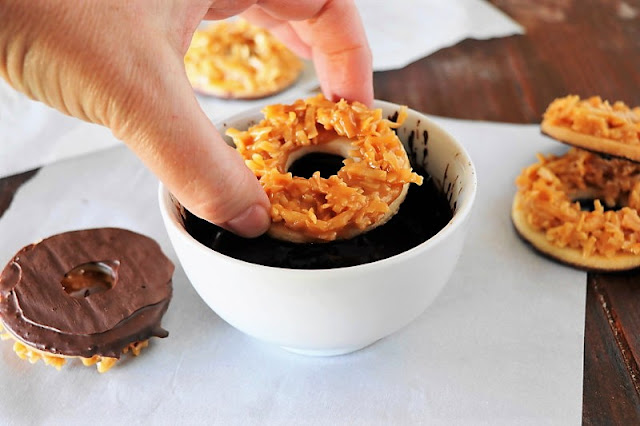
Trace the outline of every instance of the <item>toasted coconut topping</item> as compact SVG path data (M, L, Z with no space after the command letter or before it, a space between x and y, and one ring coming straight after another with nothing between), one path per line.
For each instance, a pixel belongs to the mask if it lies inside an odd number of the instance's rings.
M52 366L59 371L66 363L67 359L74 358L80 359L84 366L96 365L97 371L103 373L112 368L119 359L95 355L91 358L64 356L42 351L34 348L20 341L9 332L2 333L3 329L2 323L0 323L0 340L13 340L13 349L17 356L22 359L34 364L41 360L47 365ZM148 340L133 342L126 346L122 351L123 354L131 351L134 356L138 356L143 348L148 347Z
M554 100L547 109L544 115L544 120L552 125L568 128L578 133L612 140L633 145L640 144L640 107L631 108L619 101L612 104L602 100L598 95L582 101L579 96L572 95Z
M353 229L366 230L389 213L389 207L409 183L422 184L422 177L413 172L404 147L393 130L406 119L406 109L401 110L396 123L383 118L381 109L372 110L360 103L332 102L319 95L305 100L299 100L290 105L271 105L262 110L266 119L244 131L229 129L226 133L232 137L238 150L261 183L270 198L272 223L284 225L292 231L304 234L311 240L326 241L352 236ZM324 178L316 171L310 179L293 176L288 170L289 156L298 150L321 151L339 138L349 155L336 175Z
M640 218L637 211L640 206L640 164L622 159L607 159L587 151L572 148L563 156L538 156L539 162L526 168L516 180L521 202L515 207L526 212L527 222L535 229L546 234L547 239L554 245L561 248L566 247L581 250L584 256L598 255L612 257L621 253L640 254ZM580 199L593 199L594 211L581 210ZM605 206L612 208L621 207L616 210L605 210Z
M264 29L254 26L243 20L235 21L222 21L212 25L205 29L196 31L184 59L187 76L194 87L203 92L217 96L226 97L253 98L265 96L278 92L293 83L303 68L300 59Z

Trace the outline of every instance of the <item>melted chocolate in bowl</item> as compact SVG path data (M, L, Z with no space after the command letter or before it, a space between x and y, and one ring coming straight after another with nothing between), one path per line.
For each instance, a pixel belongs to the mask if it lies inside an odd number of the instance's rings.
M414 166L414 170L425 178L422 186L410 185L407 196L396 215L385 224L369 232L348 240L340 240L327 243L305 244L295 244L274 239L265 235L255 239L245 239L198 218L186 210L185 227L188 233L202 244L225 255L252 263L268 266L295 269L327 269L345 267L368 263L394 256L410 249L426 241L437 233L452 219L453 213L445 195L435 184L426 171L418 166ZM313 174L301 169L318 167L311 162L302 165L296 175L309 175Z

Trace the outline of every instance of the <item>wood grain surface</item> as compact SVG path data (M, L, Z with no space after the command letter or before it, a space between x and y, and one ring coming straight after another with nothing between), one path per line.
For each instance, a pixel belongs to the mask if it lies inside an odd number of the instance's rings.
M9 206L18 188L36 174L38 170L33 170L23 173L14 175L0 180L0 218Z
M483 41L467 40L422 59L400 70L375 73L374 81L377 98L404 104L427 113L451 117L519 123L538 123L545 108L554 98L570 94L585 96L600 95L605 99L620 100L634 106L640 104L640 0L491 0L492 3L525 27L526 35ZM583 423L590 425L617 424L640 424L640 271L617 275L589 274L587 285L584 368ZM34 175L33 171L0 180L0 216L5 211L18 187ZM428 37L428 28L416 31L416 36Z
M466 40L453 47L441 50L400 70L375 74L376 98L407 104L426 113L451 117L520 123L538 123L547 105L556 97L572 94L584 96L599 95L608 99L622 100L631 105L640 105L640 23L640 1L586 0L492 0L493 3L525 27L527 34L485 41Z

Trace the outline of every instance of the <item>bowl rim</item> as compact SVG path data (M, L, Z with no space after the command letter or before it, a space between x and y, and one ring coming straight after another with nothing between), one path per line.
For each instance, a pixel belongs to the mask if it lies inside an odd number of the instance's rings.
M204 249L211 255L227 262L235 263L240 267L281 273L306 275L311 274L361 273L363 270L389 267L396 263L410 259L425 251L435 248L452 233L466 222L472 210L477 193L477 170L468 152L462 144L448 132L443 129L422 112L407 108L409 114L417 114L421 120L440 132L452 142L457 150L461 153L460 160L468 164L469 170L468 194L463 203L458 204L451 220L432 237L410 249L387 258L382 259L367 263L344 267L317 269L300 269L279 267L257 264L234 258L216 251L201 243L188 233L181 220L171 199L169 190L160 181L158 189L158 198L160 210L166 227L171 226L177 230L180 237L195 249L200 250ZM226 127L224 123L246 118L260 112L263 107L255 107L233 115L214 123L218 129ZM374 100L374 108L398 108L402 106L390 102Z

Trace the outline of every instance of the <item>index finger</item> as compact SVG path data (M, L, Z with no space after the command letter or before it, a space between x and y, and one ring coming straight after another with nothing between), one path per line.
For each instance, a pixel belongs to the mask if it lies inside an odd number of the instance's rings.
M293 2L286 0L264 0L257 2L259 6L276 19L293 21L292 26L298 34L301 40L311 48L312 56L323 91L327 97L335 100L342 98L352 101L359 101L370 106L373 100L372 65L372 58L363 25L353 0L304 0Z

